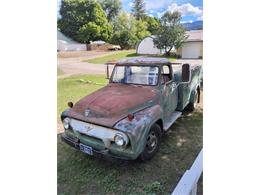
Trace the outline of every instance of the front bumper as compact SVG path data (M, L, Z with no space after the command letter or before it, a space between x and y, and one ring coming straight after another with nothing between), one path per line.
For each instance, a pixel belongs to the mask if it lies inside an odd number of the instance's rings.
M93 145L92 143L86 143L85 140L82 143L79 138L74 138L67 136L64 132L61 136L61 140L64 142L77 149L80 150L80 146L79 148L80 143L91 146L92 147L93 155L94 156L109 159L114 160L112 159L129 160L135 160L137 157L133 153L120 150L111 149L96 149Z

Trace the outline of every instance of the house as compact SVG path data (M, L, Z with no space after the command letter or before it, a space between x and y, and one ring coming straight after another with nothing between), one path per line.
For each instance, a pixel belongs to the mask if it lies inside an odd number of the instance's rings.
M58 30L57 31L57 51L85 51L86 49L86 45L84 44L79 43L66 36Z
M202 58L203 56L203 30L193 30L191 31L187 31L188 38L183 45L183 46L176 51L177 55L179 55L182 57L180 58L189 59L195 59Z
M178 55L185 59L195 59L202 58L203 56L203 30L194 30L190 31L185 31L188 36L187 40L185 42L182 47L177 50L176 53ZM158 49L154 44L153 40L156 36L149 36L145 37L137 46L136 51L137 54L156 55L163 54L166 52L162 49ZM174 51L174 49L171 50Z

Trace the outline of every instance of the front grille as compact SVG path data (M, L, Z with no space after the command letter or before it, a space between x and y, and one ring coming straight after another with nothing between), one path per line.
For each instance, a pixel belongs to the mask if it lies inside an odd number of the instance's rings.
M80 133L81 137L84 139L86 139L92 141L98 142L99 144L103 144L104 146L104 144L102 140L98 138L86 135L87 134Z

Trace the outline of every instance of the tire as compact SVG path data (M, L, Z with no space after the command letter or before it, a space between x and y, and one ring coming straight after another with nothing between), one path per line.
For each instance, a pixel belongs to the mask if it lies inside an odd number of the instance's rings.
M145 148L144 149L140 156L140 159L143 161L147 161L151 159L157 152L159 149L161 141L162 132L160 126L158 124L154 124L151 128L146 140Z
M186 107L188 111L192 112L196 109L198 101L199 95L198 91L196 91L195 100L194 102L190 102L187 106L188 107Z

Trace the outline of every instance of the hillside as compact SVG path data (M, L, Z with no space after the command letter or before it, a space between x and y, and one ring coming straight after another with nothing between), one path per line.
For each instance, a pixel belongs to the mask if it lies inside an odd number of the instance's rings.
M188 31L193 30L203 29L203 21L195 21L191 23L184 23L182 24Z

